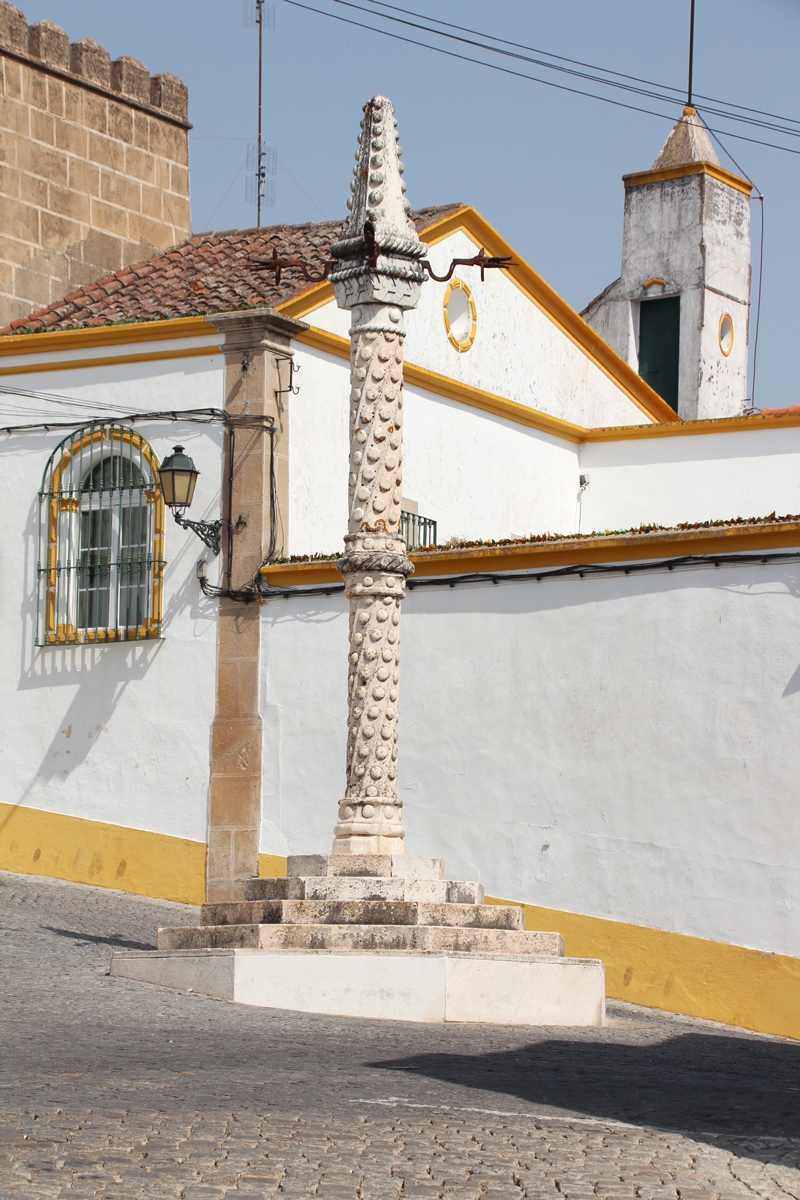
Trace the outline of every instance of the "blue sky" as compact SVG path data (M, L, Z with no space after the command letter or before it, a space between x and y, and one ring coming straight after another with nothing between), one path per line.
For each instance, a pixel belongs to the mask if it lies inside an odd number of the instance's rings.
M362 103L377 91L392 98L398 114L411 203L416 207L456 201L472 203L569 302L579 309L619 274L623 201L622 174L649 168L669 130L670 122L504 75L345 25L275 0L276 30L266 34L265 139L277 150L276 207L265 210L265 224L343 217ZM190 97L193 222L195 230L253 226L256 210L245 198L245 157L256 130L257 36L243 21L243 0L22 0L28 22L51 18L74 40L93 36L115 57L130 53L154 72L170 71L188 82ZM678 87L685 83L690 0L409 0L407 8L566 56ZM734 103L800 119L800 3L788 0L697 0L695 90ZM800 157L730 138L723 141L766 197L764 275L756 399L763 408L799 403ZM328 0L307 0L315 8L369 20ZM729 125L730 130L772 141L770 134ZM754 279L757 271L758 216L754 207ZM800 139L777 138L800 149Z

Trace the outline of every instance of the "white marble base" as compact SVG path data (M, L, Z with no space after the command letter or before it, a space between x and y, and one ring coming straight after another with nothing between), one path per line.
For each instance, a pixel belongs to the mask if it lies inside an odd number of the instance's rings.
M472 1022L500 1025L562 1026L602 1026L605 1012L604 967L599 960L447 953L299 951L276 951L252 949L200 949L183 951L118 951L113 954L110 975L205 994L242 1004L332 1015L426 1022Z

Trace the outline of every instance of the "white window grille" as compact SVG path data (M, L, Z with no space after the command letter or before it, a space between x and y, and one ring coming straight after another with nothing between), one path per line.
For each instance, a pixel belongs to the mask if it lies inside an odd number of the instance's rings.
M39 499L39 537L36 645L78 644L160 638L163 594L164 503L158 479L158 462L150 446L136 432L114 422L88 425L66 438L53 452L45 469Z

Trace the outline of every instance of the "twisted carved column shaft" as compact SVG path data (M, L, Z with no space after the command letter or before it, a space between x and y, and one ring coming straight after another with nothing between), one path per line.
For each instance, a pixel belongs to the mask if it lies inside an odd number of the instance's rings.
M412 570L400 532L402 485L402 384L403 338L401 309L379 305L354 307L351 335L351 445L347 550L339 563L350 602L348 701L347 782L335 833L334 852L403 853L402 805L396 791L400 620L406 577Z
M402 489L403 313L417 305L424 272L419 262L425 251L408 211L394 108L386 98L377 96L365 105L348 206L351 214L330 251L338 263L331 275L338 305L351 311L351 351L349 521L345 553L338 564L350 602L347 768L345 796L340 803L333 853L403 854L402 805L397 796L397 710L399 683L400 610L407 576L413 571L400 530Z

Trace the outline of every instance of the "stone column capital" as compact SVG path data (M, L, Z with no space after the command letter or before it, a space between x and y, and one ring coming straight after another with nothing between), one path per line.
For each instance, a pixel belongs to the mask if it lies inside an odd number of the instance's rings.
M273 349L285 353L289 351L291 339L308 328L307 323L295 320L270 308L262 308L250 310L208 314L205 319L224 335L223 353L233 353Z

